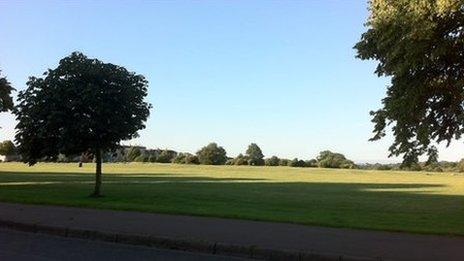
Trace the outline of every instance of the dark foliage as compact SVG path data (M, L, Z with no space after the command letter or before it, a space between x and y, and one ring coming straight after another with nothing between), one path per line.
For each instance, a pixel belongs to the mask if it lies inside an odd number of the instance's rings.
M265 159L265 165L268 166L278 166L280 161L280 160L277 156L273 156L270 158Z
M147 95L148 83L144 77L128 71L123 67L93 59L89 59L81 53L76 52L61 60L58 67L45 72L43 77L30 77L27 83L27 89L19 92L18 101L15 112L18 123L16 127L17 133L15 137L23 161L32 165L42 158L56 159L59 154L69 155L81 153L91 150L94 154L97 165L97 184L101 179L98 174L101 173L101 151L113 150L119 147L120 141L137 137L137 131L144 128L149 114L150 105L143 100ZM100 193L96 185L95 194L97 197Z
M306 166L305 161L301 160L297 159L299 158L294 158L291 162L290 160L289 166L292 167L304 167Z
M318 165L319 167L328 168L355 168L355 164L351 161L347 159L346 159L344 155L339 153L335 153L327 150L325 151L320 152L320 154L317 158Z
M1 70L0 72L0 112L5 112L13 109L13 100L11 96L11 91L15 90L11 85L7 78L1 76Z
M385 136L388 124L392 126L394 141L389 149L392 155L403 155L403 167L414 168L418 163L418 156L429 152L432 141L449 143L454 139L459 139L464 132L464 35L463 31L464 21L464 6L462 1L448 1L372 0L370 4L371 15L367 24L368 28L354 48L358 51L357 57L364 60L378 60L376 74L391 77L391 84L388 88L386 96L382 101L382 108L371 113L375 126L373 140L377 140Z
M6 140L0 143L0 155L11 156L9 155L14 155L17 153L17 149L13 142L10 140Z
M264 165L264 156L260 148L257 144L253 143L251 143L248 147L246 151L246 155L248 159L248 165L256 166L260 166Z
M223 165L227 162L226 152L224 148L219 146L215 143L211 143L201 149L196 153L200 164L209 165Z

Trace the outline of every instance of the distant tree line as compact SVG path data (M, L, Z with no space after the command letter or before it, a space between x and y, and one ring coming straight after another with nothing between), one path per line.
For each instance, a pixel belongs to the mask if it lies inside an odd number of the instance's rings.
M275 156L265 158L261 148L255 143L250 144L244 154L240 154L233 158L227 156L226 150L215 143L210 143L199 150L194 154L186 152L179 152L167 149L150 149L140 146L123 146L114 150L104 152L102 156L102 162L130 162L163 163L206 165L225 165L248 166L282 166L306 168L334 168L355 169L378 170L404 170L417 171L440 172L446 171L451 172L464 172L464 159L458 162L438 161L438 157L431 157L425 162L417 162L416 164L409 166L399 163L382 164L378 163L372 164L368 163L362 164L356 164L351 160L347 159L343 154L334 152L327 150L320 152L318 156L314 159L305 160L296 158L292 159L282 158ZM60 155L56 158L45 158L40 161L45 162L94 162L94 156L91 152L72 155ZM20 161L17 148L11 140L0 142L0 155L6 156L4 161Z
M415 171L438 172L464 172L464 159L459 160L461 161L456 162L444 161L440 161L433 164L429 164L426 162L420 162L408 167L404 166L405 165L401 163L379 164L381 163L369 164L362 164L358 165L358 169L375 170L406 170Z
M344 155L327 151L323 151L316 159L304 160L296 158L292 159L280 158L276 156L265 158L261 148L255 143L251 143L244 154L240 154L234 158L228 157L225 149L215 143L210 143L199 150L194 154L186 152L177 152L173 150L163 149L150 149L140 146L121 146L120 148L102 153L102 162L141 162L164 163L189 164L216 165L237 165L260 166L279 166L302 167L346 168L356 168L356 165L350 160L346 159ZM41 162L94 162L92 153L81 153L83 154L65 155L60 155L56 158L43 158ZM8 140L0 143L0 155L7 155L15 160L21 160L17 157L11 157L17 155L17 149L12 141Z

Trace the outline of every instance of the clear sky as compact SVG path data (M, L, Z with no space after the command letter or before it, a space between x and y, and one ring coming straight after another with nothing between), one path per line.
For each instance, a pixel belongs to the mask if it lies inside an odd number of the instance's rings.
M355 59L355 52L352 48L364 30L363 24L367 16L367 1L354 0L257 1L9 1L0 0L0 68L17 89L23 89L28 76L38 76L48 68L56 68L58 60L74 51L80 51L89 56L120 65L146 76L150 83L149 100L154 106L146 129L140 132L141 138L125 143L193 152L213 140L225 148L230 157L245 151L248 144L254 142L260 146L266 156L297 157L305 159L314 158L320 150L327 149L337 151L358 162L386 162L391 136L379 142L368 142L372 129L369 111L378 108L390 80L373 75L375 63ZM14 135L14 117L3 113L0 117L0 139L12 139ZM462 140L445 149L441 146L441 159L456 160L464 156Z

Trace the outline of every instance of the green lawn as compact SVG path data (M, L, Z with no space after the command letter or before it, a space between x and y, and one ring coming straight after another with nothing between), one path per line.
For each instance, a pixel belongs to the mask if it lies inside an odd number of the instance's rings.
M0 201L63 205L180 214L186 214L298 223L329 226L445 234L464 235L464 176L448 173L431 174L414 172L343 170L273 167L201 166L160 164L103 164L104 176L103 192L106 197L97 199L88 197L93 187L93 164L84 164L84 168L78 168L77 164L41 164L31 167L16 163L0 163Z

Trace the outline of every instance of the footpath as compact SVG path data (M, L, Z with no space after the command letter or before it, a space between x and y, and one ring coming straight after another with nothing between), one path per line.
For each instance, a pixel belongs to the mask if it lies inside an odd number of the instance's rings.
M69 207L0 203L0 227L36 233L43 233L61 236L139 245L154 246L161 248L270 260L424 260L464 260L464 237L457 237L346 229L307 226L303 225L203 217L184 216L121 211L103 210Z

